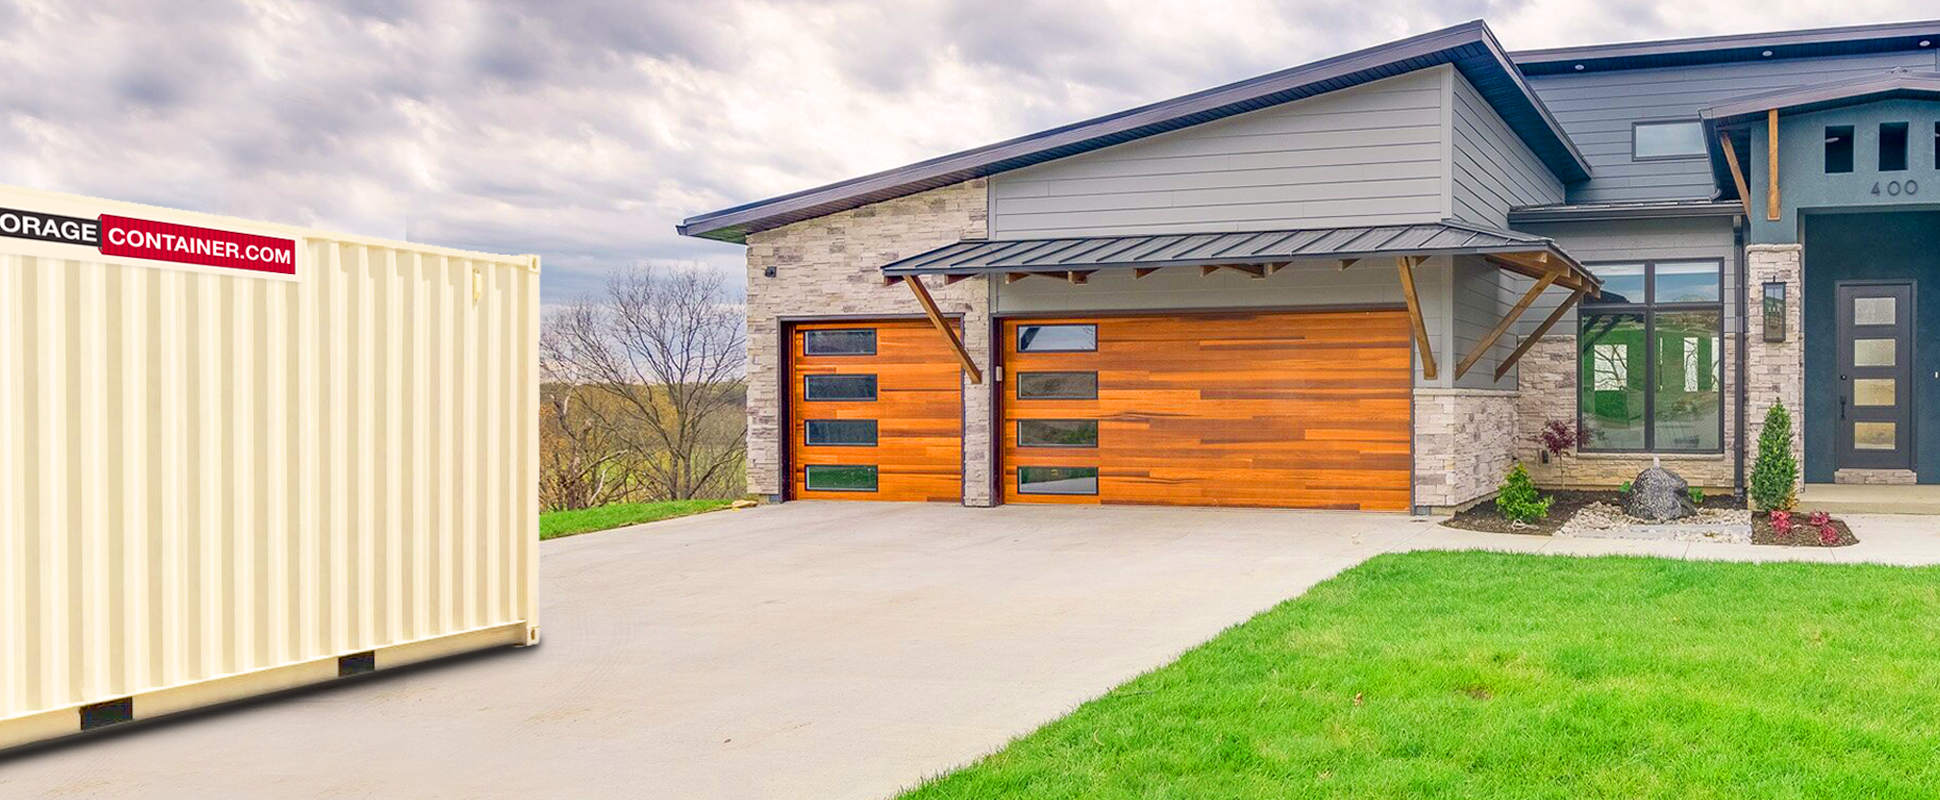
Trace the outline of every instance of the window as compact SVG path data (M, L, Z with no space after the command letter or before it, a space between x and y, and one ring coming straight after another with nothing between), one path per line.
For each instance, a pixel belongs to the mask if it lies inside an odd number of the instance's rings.
M1908 166L1909 123L1903 122L1881 123L1879 130L1879 142L1878 169L1883 172L1907 170Z
M1019 466L1017 472L1018 486L1017 491L1021 494L1098 495L1098 469L1094 467L1051 467Z
M814 356L849 355L876 355L876 331L872 329L818 329L804 331L804 354Z
M1825 172L1829 174L1852 173L1854 166L1854 126L1828 126L1825 130L1824 158Z
M1094 324L1072 324L1068 325L1022 325L1017 328L1017 352L1091 352L1097 350L1097 330Z
M1098 443L1098 422L1094 420L1017 420L1017 438L1019 447L1067 447L1096 448Z
M1706 155L1707 151L1700 123L1694 120L1634 123L1633 128L1633 160L1639 160L1700 157Z
M815 446L874 446L878 444L878 429L876 420L806 420L805 425L805 444Z
M1722 264L1717 261L1668 261L1594 266L1593 270L1606 281L1603 298L1586 302L1579 317L1579 425L1586 450L1719 452L1722 448Z
M817 374L804 376L804 399L810 401L873 401L877 399L877 379L875 374Z
M877 467L873 465L809 465L804 467L804 482L806 489L814 491L876 492L878 487Z
M1016 374L1016 395L1018 399L1096 399L1098 390L1097 372L1030 372Z

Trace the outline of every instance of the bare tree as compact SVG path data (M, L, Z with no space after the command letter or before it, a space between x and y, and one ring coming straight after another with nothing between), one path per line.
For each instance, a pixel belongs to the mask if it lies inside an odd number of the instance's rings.
M746 446L743 373L746 356L742 311L728 303L720 273L697 270L655 270L635 265L614 275L603 297L585 299L551 315L541 340L548 382L572 386L583 394L578 408L592 428L633 456L629 464L655 500L737 495Z
M587 389L570 383L550 380L541 389L541 503L548 510L588 508L632 500L642 487L636 457L627 444L596 417L582 408L595 400ZM557 370L541 361L550 379Z

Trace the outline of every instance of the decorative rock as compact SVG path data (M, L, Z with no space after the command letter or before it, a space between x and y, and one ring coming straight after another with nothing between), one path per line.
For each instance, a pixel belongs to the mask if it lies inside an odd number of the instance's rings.
M1623 509L1626 514L1650 522L1661 522L1683 518L1697 512L1690 498L1687 480L1657 465L1643 471L1632 481L1630 493L1623 498Z

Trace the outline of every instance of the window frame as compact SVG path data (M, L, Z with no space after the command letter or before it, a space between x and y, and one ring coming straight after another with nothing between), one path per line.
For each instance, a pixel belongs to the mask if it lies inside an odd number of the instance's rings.
M824 447L876 447L880 445L880 430L879 419L849 419L817 418L803 420L803 446ZM815 441L811 432L817 423L832 423L866 423L870 424L871 438L868 443L854 442L839 442Z
M879 330L872 327L846 327L842 328L808 328L802 330L802 348L804 357L830 357L837 358L874 356L878 354L879 344ZM815 334L834 333L854 333L866 331L869 335L869 346L866 352L817 353L811 350L810 343Z
M1652 162L1709 159L1710 155L1703 138L1703 129L1701 120L1694 118L1676 117L1632 121L1630 142L1631 148L1631 157L1633 162ZM1648 156L1640 155L1638 151L1638 129L1647 126L1663 126L1683 124L1697 125L1699 132L1699 152L1689 154L1661 155Z
M879 465L871 464L803 464L803 491L820 492L880 493L880 472ZM873 479L870 488L817 488L812 485L811 476L817 468L838 469L868 469Z
M1725 411L1728 344L1727 328L1729 321L1724 280L1725 258L1667 258L1616 260L1584 263L1593 271L1596 265L1643 265L1645 298L1641 303L1587 303L1578 305L1575 338L1575 423L1580 438L1586 438L1583 380L1582 316L1591 313L1629 314L1642 316L1644 324L1644 444L1642 448L1608 448L1579 444L1577 452L1604 454L1683 454L1714 455L1726 452ZM1657 384L1656 327L1658 313L1716 312L1719 320L1717 447L1700 449L1658 448L1656 426ZM1720 298L1716 301L1656 304L1656 270L1659 263L1715 263L1718 268Z
M1065 418L1022 418L1014 420L1016 447L1020 449L1098 449L1101 432L1096 419ZM1092 441L1088 444L1060 444L1026 443L1024 435L1024 428L1027 423L1069 423L1092 423Z
M1098 399L1100 388L1098 370L1053 370L1041 370L1019 371L1010 380L1013 386L1012 393L1016 401L1058 400L1094 401ZM1092 376L1092 392L1088 395L1023 395L1024 375L1055 375L1076 375L1080 374Z
M1015 326L1013 346L1016 352L1037 354L1048 353L1089 353L1098 351L1098 325L1094 323L1020 323ZM1090 348L1026 348L1024 340L1024 331L1028 328L1056 328L1059 327L1090 328L1092 333Z
M1022 495L1077 497L1094 497L1101 495L1102 469L1094 466L1060 466L1020 465L1015 469L1016 493ZM1029 469L1089 470L1093 473L1089 477L1093 484L1089 492L1042 491L1030 491L1025 489L1024 474Z
M807 402L879 402L881 390L878 374L873 373L812 373L802 375L802 401ZM808 386L817 378L855 378L866 377L871 380L872 393L868 398L846 397L812 397Z

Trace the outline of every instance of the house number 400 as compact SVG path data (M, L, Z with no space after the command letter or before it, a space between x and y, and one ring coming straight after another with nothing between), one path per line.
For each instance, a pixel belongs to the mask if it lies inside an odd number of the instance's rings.
M1883 183L1876 182L1872 189L1871 193L1877 196L1883 193L1891 196L1914 195L1919 192L1919 183L1915 180L1909 180L1903 181L1895 180Z

